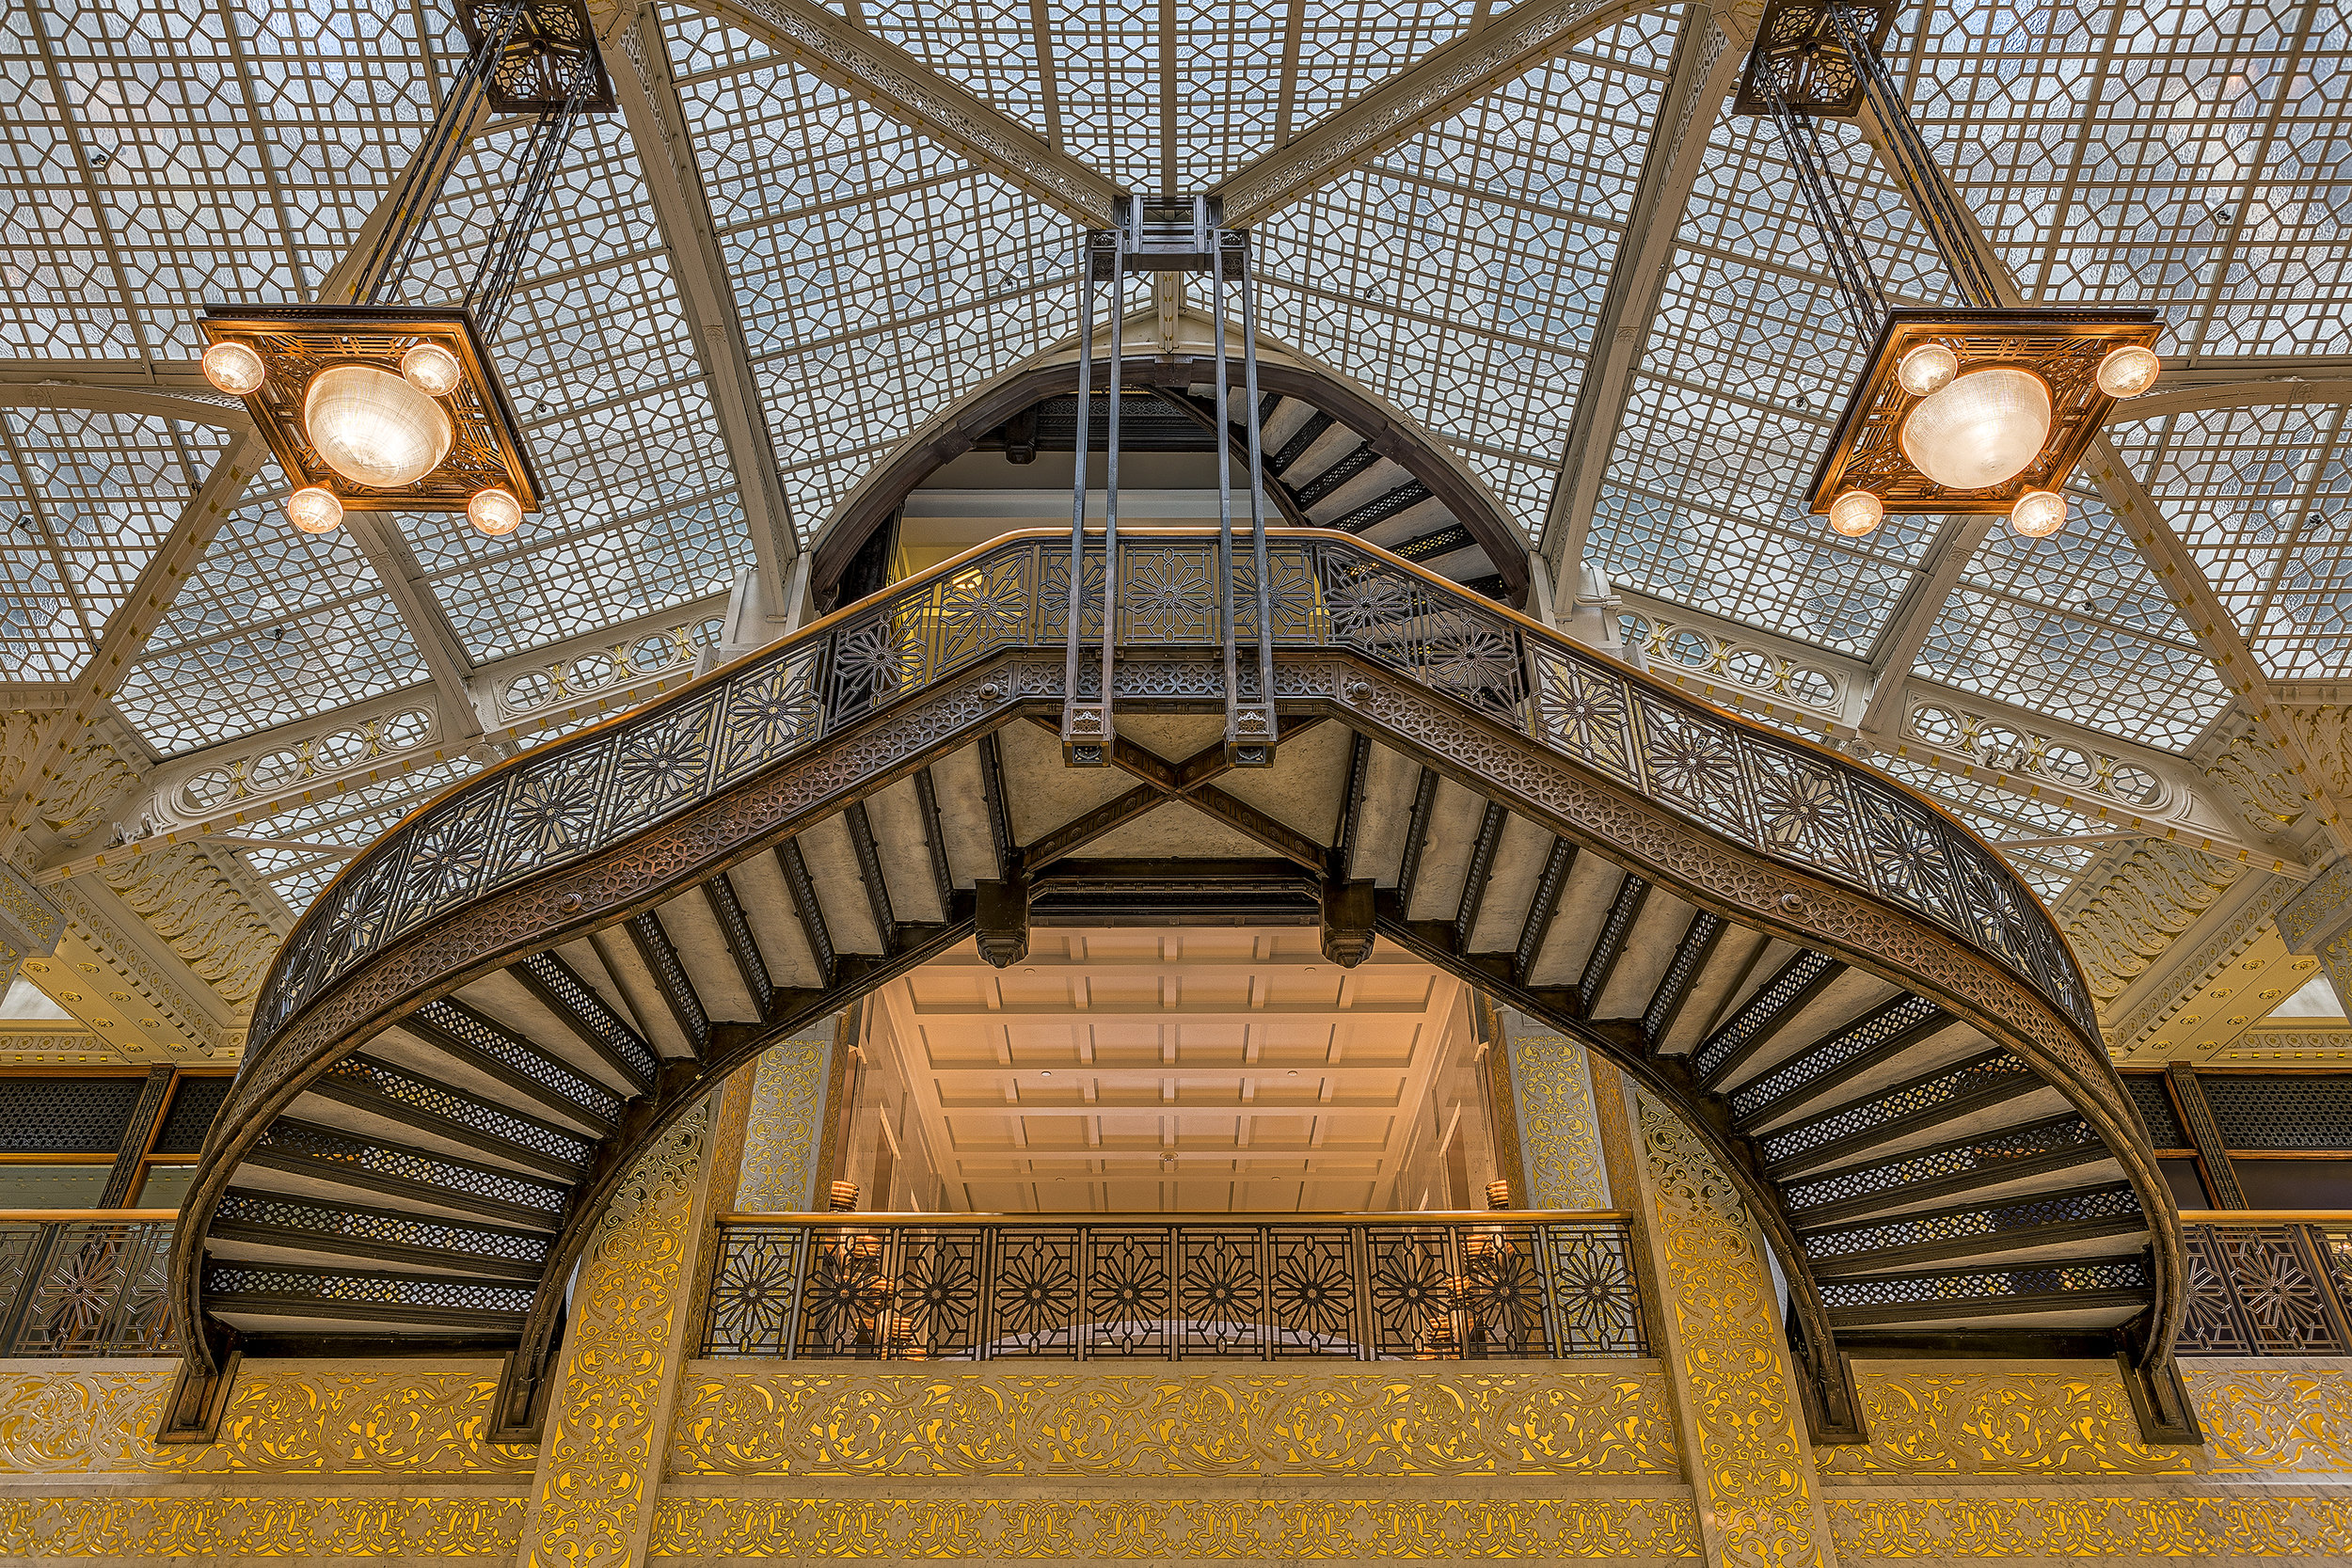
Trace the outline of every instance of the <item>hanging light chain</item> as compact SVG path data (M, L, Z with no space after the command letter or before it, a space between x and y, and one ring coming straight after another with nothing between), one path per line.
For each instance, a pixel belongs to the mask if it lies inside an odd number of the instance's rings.
M561 110L539 117L518 159L528 169L522 191L502 215L482 266L464 300L485 336L493 338L507 310L531 240L535 232L564 153L583 110L577 87Z
M1826 7L1831 26L1853 63L1867 100L1885 137L1891 171L1906 189L1957 290L1973 309L1999 309L2005 302L1975 242L1972 225L1952 186L1933 158L1910 116L1901 92L1869 38L1868 32L1850 12L1869 8L1833 4Z
M1756 74L1822 240L1842 303L1862 342L1874 341L1890 309L1877 276L1861 254L1854 223L1841 188L1828 172L1825 155L1811 119L1789 109L1778 66L1769 60Z

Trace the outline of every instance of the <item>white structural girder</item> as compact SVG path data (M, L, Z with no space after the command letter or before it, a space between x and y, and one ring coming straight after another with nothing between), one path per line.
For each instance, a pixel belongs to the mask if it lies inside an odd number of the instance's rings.
M470 681L471 663L435 598L411 550L388 514L356 512L345 515L343 527L370 563L405 623L434 684L445 733L463 745L480 740L485 733Z
M907 53L808 0L683 0L687 6L757 39L788 61L832 83L1091 228L1111 226L1118 187L1095 171L1057 150L967 88L938 74Z
M601 52L628 128L711 390L712 404L751 534L763 616L773 619L785 612L785 587L799 546L755 372L696 156L689 139L655 7L646 5L622 12L614 30L600 40Z
M1754 18L1742 11L1693 8L1686 15L1661 97L1660 114L1618 246L1538 547L1554 577L1554 601L1565 602L1582 560L1603 478L1674 252L1683 213L1698 176L1714 121L1737 87L1753 34Z
M2179 413L2265 404L2312 403L2352 404L2352 356L2207 356L2168 362L2154 388L2141 397L2116 403L2106 422L2110 426L2128 424Z
M1483 97L1497 86L1526 73L1627 18L1656 8L1646 0L1529 0L1483 28L1470 29L1275 150L1238 170L1209 193L1223 198L1227 224L1246 227L1315 190Z
M1873 682L1869 700L1857 720L1856 729L1867 739L1875 739L1894 725L1899 727L1901 692L1929 635L1967 566L2000 517L1962 515L1949 517L1922 564L1924 569L1897 605L1881 635L1871 662Z

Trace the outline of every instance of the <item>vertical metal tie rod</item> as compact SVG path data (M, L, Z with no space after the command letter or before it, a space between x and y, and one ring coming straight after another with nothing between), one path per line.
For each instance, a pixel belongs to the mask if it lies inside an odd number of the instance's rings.
M1101 765L1108 761L1101 737L1101 714L1081 704L1080 684L1086 516L1091 422L1091 369L1096 275L1102 235L1082 232L1077 249L1080 306L1078 378L1073 464L1073 508L1067 589L1068 622L1061 736L1066 766Z
M1255 286L1248 236L1235 230L1223 235L1237 261L1242 293L1243 346L1249 493L1251 512L1258 656L1256 701L1237 706L1238 735L1228 729L1228 759L1235 766L1271 766L1278 738L1273 689L1273 616L1269 554L1265 518L1262 425L1255 332ZM1221 271L1226 245L1220 244L1218 265ZM1226 437L1220 420L1220 451Z
M1216 444L1217 461L1219 516L1216 557L1220 592L1222 660L1226 707L1225 744L1230 760L1238 736L1239 705L1236 604L1232 528L1231 466L1225 261L1227 231L1218 230L1212 272Z
M1102 636L1099 699L1099 745L1089 765L1107 766L1115 736L1114 689L1120 564L1118 532L1120 406L1122 402L1124 277L1129 242L1124 224L1113 228L1110 290L1110 339L1106 382L1107 406Z

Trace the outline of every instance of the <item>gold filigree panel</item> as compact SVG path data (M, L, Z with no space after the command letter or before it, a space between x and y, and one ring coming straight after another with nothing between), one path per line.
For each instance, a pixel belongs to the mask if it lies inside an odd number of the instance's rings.
M813 1181L832 1041L830 1026L821 1037L796 1038L778 1043L759 1057L745 1133L736 1207L747 1212L803 1212L813 1207Z
M360 1497L283 1496L132 1497L91 1497L0 1498L0 1560L14 1562L50 1559L207 1559L232 1562L247 1559L310 1558L337 1560L369 1558L511 1561L524 1513L520 1497L427 1497L378 1494Z
M1838 1479L1941 1476L2090 1477L2352 1474L2352 1369L2187 1369L2186 1376L2210 1448L2143 1445L2120 1374L2110 1366L2085 1362L2059 1369L1958 1370L1859 1362L1854 1378L1872 1442L1816 1450L1821 1474Z
M1838 1497L1827 1506L1840 1558L1850 1562L1862 1560L2102 1558L2128 1559L2291 1558L2340 1562L2352 1557L2352 1501L2319 1497L2133 1496L2013 1498L1972 1494L1963 1497L1915 1498Z
M690 1366L672 1431L672 1476L927 1477L1278 1476L1381 1478L1478 1476L1682 1477L1663 1372L1653 1367L1587 1370L1538 1364L1523 1368L1335 1373L1231 1371L1166 1374L730 1370L722 1362Z
M1806 1435L1799 1428L1786 1351L1778 1336L1772 1287L1758 1241L1735 1190L1698 1140L1673 1113L1645 1095L1639 1098L1639 1128L1663 1301L1689 1395L1692 1479L1700 1504L1712 1517L1714 1553L1738 1568L1814 1568L1821 1563Z
M572 1299L573 1314L534 1485L521 1568L592 1568L635 1561L659 1466L665 1386L681 1364L679 1348L699 1227L695 1223L710 1109L706 1103L648 1148L600 1221L589 1246Z
M1702 1552L1694 1509L1681 1498L1466 1500L1438 1502L1357 1497L1183 1500L1097 1498L803 1498L665 1497L658 1506L648 1559L915 1560L919 1559L1204 1561L1391 1558L1425 1560L1655 1560L1697 1558Z
M1521 1015L1505 1014L1511 1026L1507 1043L1518 1110L1521 1147L1529 1190L1525 1201L1531 1209L1563 1211L1609 1209L1612 1204L1583 1046L1561 1036L1520 1030Z
M529 1477L536 1456L532 1449L484 1443L498 1373L494 1364L451 1370L445 1362L388 1363L375 1370L316 1361L246 1362L240 1369L215 1443L199 1447L152 1445L172 1370L160 1362L134 1368L58 1361L32 1369L20 1362L0 1374L0 1473L18 1475L119 1474L126 1473Z

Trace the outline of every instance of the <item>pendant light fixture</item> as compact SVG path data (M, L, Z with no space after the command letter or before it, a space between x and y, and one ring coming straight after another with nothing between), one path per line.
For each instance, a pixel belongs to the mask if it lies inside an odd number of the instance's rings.
M287 503L289 521L305 532L331 531L349 510L463 512L485 536L510 534L540 502L539 484L512 406L486 349L506 311L564 150L580 119L616 106L582 0L461 0L459 20L471 48L341 304L207 308L200 324L209 341L201 367L215 388L242 399L295 489ZM420 237L428 226L441 188L485 114L532 117L517 160L521 179L507 194L469 290L456 306L416 307L398 303Z
M1976 245L1960 199L1931 157L1879 53L1894 13L1893 0L1772 0L1766 8L1735 108L1774 120L1828 253L1834 281L1859 338L1871 343L1870 357L1818 466L1806 500L1842 536L1867 535L1886 514L2010 514L2013 530L2025 537L2047 537L2064 525L2063 484L2118 401L2148 391L2162 367L2153 346L2163 322L2153 309L2008 309ZM1891 309L1860 245L1843 195L1831 176L1815 121L1855 117L1867 103L1883 135L1886 166L1909 197L1968 307L1957 309Z

